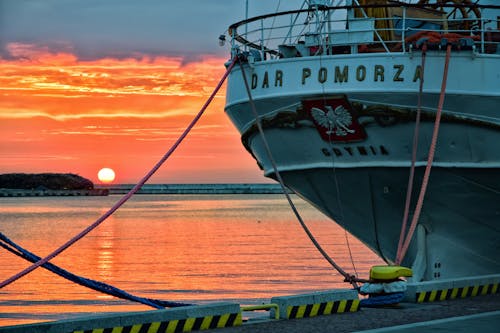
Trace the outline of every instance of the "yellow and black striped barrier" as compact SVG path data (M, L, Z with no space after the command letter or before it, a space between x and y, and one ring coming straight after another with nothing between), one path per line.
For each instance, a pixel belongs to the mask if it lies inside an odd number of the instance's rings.
M453 279L442 279L431 281L427 281L412 283L408 283L404 301L420 303L441 301L478 296L482 295L495 294L499 293L500 274L495 274L491 275L475 276Z
M323 291L314 293L297 295L281 296L272 298L271 303L279 305L280 319L291 319L311 317L323 315L327 315L339 313L354 312L358 311L360 302L356 291L351 289L336 289L338 290Z
M171 309L137 312L131 312L115 314L95 316L51 322L0 327L0 333L115 333L159 333L188 332L237 326L242 325L242 316L239 304L222 302L218 303L196 306L189 306Z
M138 333L142 332L153 333L164 333L187 332L227 327L238 326L242 324L241 312L221 315L200 317L149 323L138 324L127 326L121 326L102 328L97 328L90 330L73 331L72 333Z
M313 304L290 306L288 306L287 311L287 319L291 319L312 317L320 315L327 315L337 313L351 312L355 312L359 310L359 300L343 300L326 302Z
M419 303L440 301L449 300L453 299L460 298L472 297L481 295L494 294L498 293L498 283L491 283L493 284L476 285L472 286L458 287L446 289L433 290L417 292L416 295L416 302Z

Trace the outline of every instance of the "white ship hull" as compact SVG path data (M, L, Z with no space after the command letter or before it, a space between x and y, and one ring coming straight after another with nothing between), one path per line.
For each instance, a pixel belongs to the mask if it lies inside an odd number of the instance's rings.
M233 69L228 82L226 112L241 133L243 144L254 157L267 177L276 178L275 171L257 126L253 108L257 111L267 141L278 170L287 186L357 237L391 264L395 259L403 219L412 157L414 132L420 82L425 81L421 96L422 114L416 158L416 168L411 207L413 212L427 162L443 77L445 51L428 51L425 67L422 67L422 53L417 51L392 53L328 55L258 61L251 59L243 65L244 77L239 66ZM427 280L496 273L500 272L500 150L500 55L461 50L452 52L444 105L434 161L418 226L403 264L414 268L415 280ZM327 116L327 110L336 111L340 108L338 116ZM245 87L245 77L250 90L251 100ZM340 116L344 116L345 123L339 122Z
M269 129L266 134L284 182L292 189L361 240L388 262L394 262L404 211L409 167L394 162L378 163L373 162L375 156L388 157L397 149L397 145L386 144L380 145L375 144L335 145L329 149L331 155L324 155L329 146L313 138L319 137L314 129L289 131ZM500 173L498 168L476 167L469 166L457 167L447 162L436 164L432 171L419 224L425 233L420 246L414 241L403 264L412 267L419 251L425 266L421 277L426 280L480 274L489 274L500 271L500 262L496 255L499 250L499 237L498 224L500 212L499 202L500 184ZM266 176L275 177L259 136L255 135L251 140L250 147L260 164L264 166ZM414 199L418 197L424 167L421 162L416 171ZM339 149L342 155L337 157L332 149ZM345 163L337 162L343 158L354 161ZM403 141L399 134L394 139ZM294 156L297 161L290 161L290 156ZM306 141L310 144L299 144ZM412 200L413 208L416 200Z

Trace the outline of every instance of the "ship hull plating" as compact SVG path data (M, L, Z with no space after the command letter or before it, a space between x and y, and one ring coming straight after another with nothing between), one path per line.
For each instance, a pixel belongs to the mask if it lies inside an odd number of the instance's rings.
M325 130L308 111L310 96L302 96L299 100L287 98L256 102L266 138L279 171L286 185L358 238L391 264L395 258L404 212L413 148L413 140L416 110L390 106L395 104L376 105L373 109L362 103L349 103L351 119L347 130L354 128L354 121L365 135L343 140L342 135L330 140L324 136ZM484 122L480 114L457 117L458 112L447 112L443 116L430 177L418 226L403 264L414 267L418 281L497 273L500 269L499 251L500 187L500 150L490 143L500 141L500 131L496 122ZM250 120L250 105L243 103L227 109L228 114L240 128L244 145L255 158L267 177L276 178L272 165L254 121ZM419 129L419 138L416 153L416 167L409 221L414 210L422 182L434 126L435 110L428 115L424 111ZM350 101L349 95L332 94L320 99L334 104L336 100ZM376 95L370 95L368 99L376 102ZM339 126L329 132L342 131ZM427 100L433 100L435 96L427 96Z

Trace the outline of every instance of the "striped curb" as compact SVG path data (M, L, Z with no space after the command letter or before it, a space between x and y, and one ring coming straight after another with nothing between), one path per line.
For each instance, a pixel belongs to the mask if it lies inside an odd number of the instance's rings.
M492 275L464 278L429 281L417 283L410 283L409 282L404 301L419 303L432 302L479 296L481 295L496 294L499 292L500 274Z
M110 315L92 316L82 318L32 324L0 327L0 333L118 333L163 333L186 332L237 326L242 325L242 316L239 304L229 303L214 303L214 304L195 306L188 306L170 309L138 312L130 312Z
M335 290L319 292L308 294L275 297L271 299L271 302L278 305L280 313L279 316L280 319L291 319L311 317L322 315L326 315L338 313L355 312L359 310L359 301L357 292L354 290L341 289L343 290Z
M242 324L241 313L233 313L219 316L210 316L158 322L146 323L120 327L120 326L109 328L98 328L91 330L74 331L71 333L164 333L187 332L219 328L238 326Z
M417 292L415 298L417 303L440 301L449 300L453 299L460 298L472 297L481 295L494 294L498 293L498 283L493 284L469 286L458 288L453 288L438 290L425 291L421 292Z
M320 315L325 315L337 313L351 312L355 312L359 310L359 300L342 300L340 301L326 302L320 303L303 305L295 306L289 306L287 309L287 319L291 319L312 317Z

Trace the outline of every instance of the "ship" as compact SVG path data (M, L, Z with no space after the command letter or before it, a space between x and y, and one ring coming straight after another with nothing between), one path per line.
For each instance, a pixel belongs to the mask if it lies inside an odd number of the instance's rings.
M245 19L231 25L228 30L232 59L238 63L231 68L227 83L225 112L240 133L243 146L256 161L265 176L282 182L286 187L311 204L365 244L390 265L402 265L413 268L413 281L427 281L500 273L500 6L493 0L467 1L424 0L416 1L308 0L294 10L280 11Z

